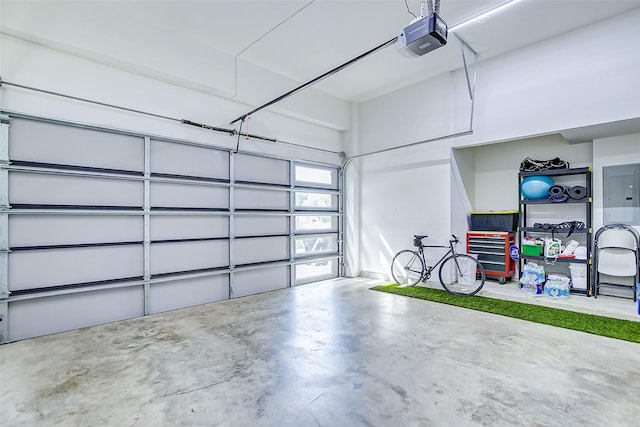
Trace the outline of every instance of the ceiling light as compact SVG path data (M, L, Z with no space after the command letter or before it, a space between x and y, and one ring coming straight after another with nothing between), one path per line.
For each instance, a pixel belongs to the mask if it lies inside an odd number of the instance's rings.
M458 30L463 27L475 22L481 22L482 20L487 18L514 5L523 0L510 0L489 10L459 23L449 28L449 32L453 32Z

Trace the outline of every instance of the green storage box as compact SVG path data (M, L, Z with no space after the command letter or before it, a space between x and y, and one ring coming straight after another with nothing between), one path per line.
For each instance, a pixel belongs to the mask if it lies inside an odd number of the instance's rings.
M542 254L542 249L543 249L541 245L522 245L521 247L521 251L523 255L528 256L541 256Z

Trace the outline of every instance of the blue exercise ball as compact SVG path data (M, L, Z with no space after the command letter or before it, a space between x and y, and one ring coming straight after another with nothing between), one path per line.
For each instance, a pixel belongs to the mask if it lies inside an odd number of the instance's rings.
M521 183L521 192L524 198L529 199L544 199L548 197L548 192L550 188L554 185L554 181L550 177L546 176L531 176L523 179Z

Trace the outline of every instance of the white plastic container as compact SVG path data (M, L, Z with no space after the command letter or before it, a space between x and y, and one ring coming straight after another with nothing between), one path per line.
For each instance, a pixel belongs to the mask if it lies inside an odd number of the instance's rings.
M586 278L587 270L587 264L570 263L569 267L571 272L572 286L575 289L581 289L586 290L587 288Z
M557 238L552 239L548 239L545 241L544 254L545 258L555 258L560 254L561 250L561 240Z
M584 246L579 246L574 249L574 252L576 259L585 259L587 258L586 253L587 255L587 248Z

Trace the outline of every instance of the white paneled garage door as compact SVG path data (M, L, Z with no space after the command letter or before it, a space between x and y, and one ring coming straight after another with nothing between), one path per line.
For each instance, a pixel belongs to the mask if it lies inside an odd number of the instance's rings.
M313 164L246 153L182 141L163 140L100 128L3 113L0 150L0 343L273 290L338 276L342 257L339 169L331 165Z

